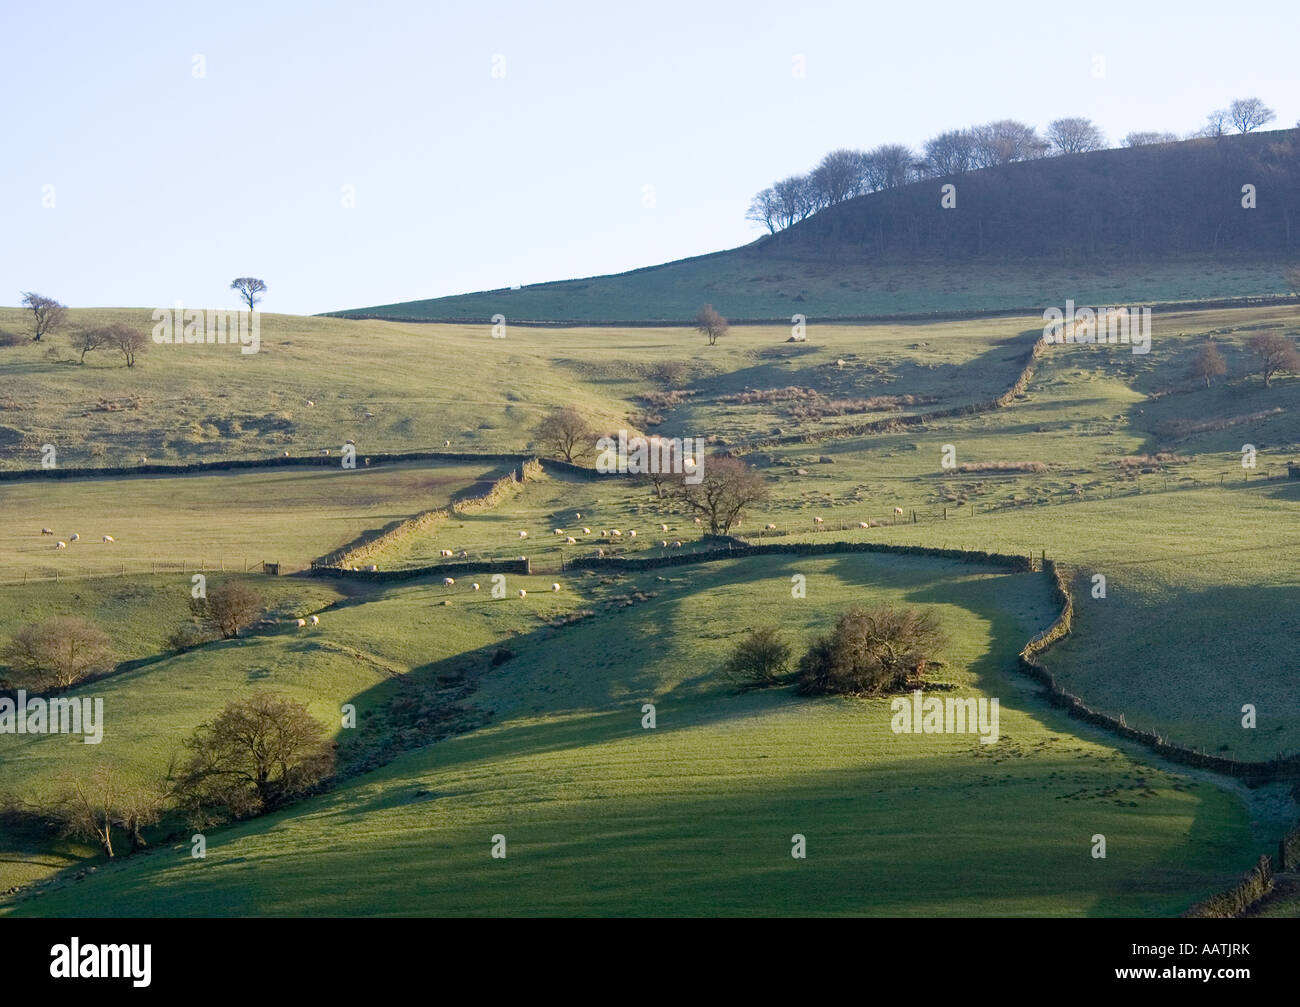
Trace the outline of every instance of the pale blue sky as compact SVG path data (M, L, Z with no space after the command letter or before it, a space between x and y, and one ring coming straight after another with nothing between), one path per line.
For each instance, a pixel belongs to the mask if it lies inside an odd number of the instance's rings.
M742 244L760 233L742 219L751 194L780 176L805 170L832 147L921 142L941 130L1009 116L1041 126L1062 115L1091 116L1115 143L1131 129L1189 131L1234 97L1257 95L1278 111L1277 129L1300 118L1300 78L1295 51L1300 6L1291 0L1256 3L930 3L676 2L650 3L385 2L61 3L9 3L0 12L0 79L4 144L0 165L0 303L17 304L20 290L34 289L76 306L235 303L228 280L251 273L268 281L267 311L307 313L622 270ZM344 185L355 186L355 209L342 206ZM791 73L796 54L806 57L806 77ZM194 77L194 55L204 56L206 77ZM504 56L504 78L492 77L495 55ZM1094 55L1104 56L1104 76L1094 76Z

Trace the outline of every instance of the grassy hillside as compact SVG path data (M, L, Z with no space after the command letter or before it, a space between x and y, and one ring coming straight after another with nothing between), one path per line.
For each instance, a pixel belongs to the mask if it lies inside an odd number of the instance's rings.
M12 903L8 912L57 916L92 902L109 914L658 914L1167 915L1245 866L1249 833L1243 804L1217 787L1166 773L1098 741L1072 738L1069 723L1040 705L1011 670L1022 639L1052 615L1042 578L916 559L830 557L797 567L809 575L810 600L791 602L788 562L762 560L683 570L654 585L660 594L632 612L598 616L545 639L519 638L514 659L484 677L474 703L494 710L493 725L409 755L286 813L210 834L207 861L192 861L186 844L122 862L75 887ZM798 639L823 626L848 602L886 599L935 604L952 636L939 677L963 694L1001 697L1000 742L985 747L970 736L905 736L890 732L888 701L801 700L784 691L738 697L719 687L715 669L746 623L778 620ZM343 629L334 618L322 632L415 642L415 626L392 627L383 607L407 604L396 589ZM515 604L474 601L495 621L512 615ZM1098 832L1108 836L1108 859L1093 860L1089 844ZM657 703L657 728L641 729L641 705ZM789 857L794 833L808 838L807 860ZM506 860L489 857L490 837L507 836Z
M623 273L463 294L334 312L344 317L486 322L497 313L516 321L574 322L689 321L706 301L734 320L783 321L798 313L814 319L1005 310L1064 304L1068 297L1081 304L1156 303L1286 294L1283 267L1300 259L1300 130L1281 130L1036 160L926 181L849 200L751 245ZM951 181L958 188L955 208L941 208L938 188ZM1242 185L1256 187L1256 207L1242 207Z

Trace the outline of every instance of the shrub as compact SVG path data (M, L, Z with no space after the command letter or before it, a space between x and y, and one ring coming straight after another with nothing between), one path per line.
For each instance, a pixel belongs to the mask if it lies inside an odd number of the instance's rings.
M870 608L855 605L840 615L832 632L817 638L800 660L798 667L798 691L803 694L878 695L905 689L911 680L921 678L928 660L947 641L933 613L912 608L898 609L886 605Z
M59 615L38 624L28 624L16 632L3 653L4 660L24 679L24 683L39 688L66 688L77 683L93 672L107 669L112 663L112 653L107 635L96 625L80 618Z
M207 620L223 638L235 638L240 629L252 624L259 617L263 607L263 602L259 592L244 580L231 580L209 592L206 599L196 599L191 602L191 609L195 616Z
M772 626L752 630L737 644L722 671L723 677L740 691L775 686L785 684L789 678L789 667L793 652L791 646L784 640L778 627Z

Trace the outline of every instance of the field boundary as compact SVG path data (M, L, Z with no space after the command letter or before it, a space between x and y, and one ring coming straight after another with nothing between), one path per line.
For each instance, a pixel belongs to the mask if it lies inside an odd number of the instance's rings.
M1182 918L1235 918L1259 902L1272 892L1274 885L1272 861L1268 855L1263 855L1255 865L1232 887L1192 906L1182 914Z
M490 572L494 571L517 572L521 561L489 561L455 564L442 564L399 571L384 571L389 577L375 577L381 571L359 571L346 569L347 565L358 562L410 535L425 530L461 514L468 514L491 509L519 492L526 482L541 475L544 467L536 458L525 460L502 477L494 481L484 493L422 512L385 531L374 534L364 534L343 548L312 561L310 565L310 572L329 571L335 576L365 573L372 579L393 579L392 574L402 573L404 578L450 572ZM502 563L512 568L507 571Z

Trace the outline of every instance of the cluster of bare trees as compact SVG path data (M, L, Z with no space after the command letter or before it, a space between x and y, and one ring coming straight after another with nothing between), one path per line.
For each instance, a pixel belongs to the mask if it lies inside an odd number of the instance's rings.
M1052 121L1041 136L1033 126L1008 118L964 129L948 130L926 141L920 153L900 144L886 144L870 150L840 149L829 152L811 172L782 179L755 195L745 217L775 233L826 208L855 197L904 185L930 177L942 177L1046 156L1075 154L1107 148L1107 139L1090 118L1066 117ZM1273 121L1276 114L1257 98L1235 99L1227 109L1216 110L1207 117L1207 125L1188 137L1221 136L1231 127L1244 134ZM1122 142L1129 147L1177 141L1180 137L1169 132L1130 132Z
M1269 388L1273 377L1279 373L1300 374L1300 348L1293 339L1277 331L1254 334L1247 342L1247 349L1257 360L1256 366L1263 379L1264 388ZM1206 387L1210 386L1215 378L1225 376L1228 370L1226 361L1211 337L1194 356L1188 370L1188 377L1197 380L1203 380Z

